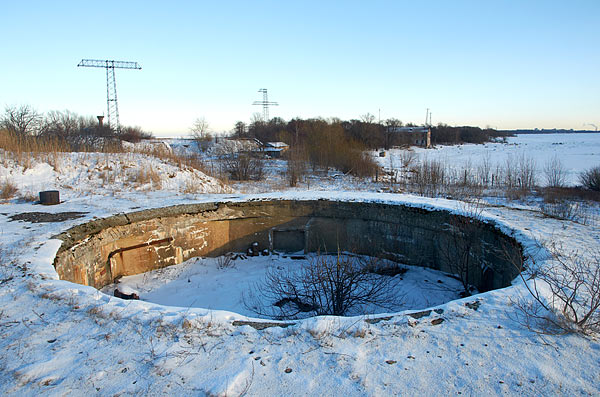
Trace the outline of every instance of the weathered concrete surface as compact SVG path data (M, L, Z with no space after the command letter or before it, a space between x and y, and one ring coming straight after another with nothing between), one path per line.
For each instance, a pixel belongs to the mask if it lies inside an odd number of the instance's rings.
M297 251L301 246L305 252L334 252L338 250L388 258L411 265L419 265L449 272L454 268L449 263L448 247L452 247L461 218L444 211L433 211L398 205L313 200L309 201L261 201L183 205L119 215L86 223L75 227L58 236L63 242L55 260L55 268L62 279L99 288L124 275L131 275L179 263L196 256L218 256L228 252L245 252L253 242L258 242L260 249L275 249L285 251ZM470 272L470 282L484 290L508 286L517 273L516 269L504 259L506 251L519 255L521 249L518 243L490 224L474 221L469 223L474 230L476 238L470 253L474 265ZM483 269L488 269L484 278Z

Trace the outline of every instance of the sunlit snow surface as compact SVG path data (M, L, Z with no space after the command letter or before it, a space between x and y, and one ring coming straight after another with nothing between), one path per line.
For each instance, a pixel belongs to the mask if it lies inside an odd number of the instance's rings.
M554 156L558 156L567 174L566 182L570 185L577 185L579 181L579 174L583 171L600 164L600 133L574 134L524 134L508 138L506 143L488 143L480 145L469 144L449 146L439 145L432 149L413 148L419 159L440 160L451 168L458 169L466 167L475 169L487 157L490 161L493 170L498 166L503 167L508 162L515 164L523 156L533 160L537 171L538 183L544 185L543 171L545 164ZM374 156L383 167L390 168L390 156L393 165L397 169L402 163L400 159L401 149L392 149L385 158Z
M249 316L261 317L251 308L257 304L263 308L270 308L277 312L273 305L260 293L268 270L283 271L299 271L302 265L306 265L315 258L312 254L302 260L292 259L288 255L276 255L251 257L233 261L231 267L219 268L218 258L193 258L181 264L136 275L123 277L119 281L119 288L127 287L138 291L141 300L168 306L225 310ZM421 309L442 304L459 297L462 287L459 281L439 271L412 266L403 266L408 272L392 277L389 284L395 298L390 306L384 307L373 306L356 308L347 315L384 313L413 309ZM111 284L101 290L112 295L117 285Z
M148 164L166 170L161 188L128 183L129 168L116 174L116 189L101 179L114 171L104 170L105 155L72 157L56 170L49 166L15 167L0 156L0 181L11 180L25 193L52 188L60 188L62 204L48 208L15 198L0 203L0 248L3 252L0 272L0 388L3 395L26 396L100 395L255 396L274 395L325 396L458 395L595 396L600 394L600 346L599 339L577 335L540 335L525 325L515 302L532 302L522 280L516 278L510 287L429 307L438 310L417 320L402 312L390 314L381 321L373 316L345 317L323 316L297 321L292 327L257 330L248 325L234 325L234 321L253 320L232 311L155 305L149 302L118 299L88 287L59 280L52 263L61 243L51 237L78 224L98 218L141 209L200 202L261 199L320 199L392 203L460 212L461 203L440 198L419 197L412 195L375 193L380 186L348 177L312 179L310 186L302 183L300 190L246 196L242 194L208 195L199 192L222 191L218 184L178 173L170 179L167 168L152 161ZM494 205L484 207L482 216L522 242L526 251L537 257L539 266L549 265L536 247L535 239L546 245L557 241L565 249L591 256L600 249L600 223L585 224L543 217L536 204L498 199ZM572 158L580 170L598 164L597 135L566 136L570 143L556 149L564 159ZM10 222L11 215L33 211L55 212L76 211L87 212L84 218L58 223ZM511 145L495 144L426 150L427 156L446 150L466 152L498 148L493 157L500 159ZM530 148L542 145L551 156L552 143L558 135L513 137L508 142L531 140ZM198 193L186 193L179 183L200 181ZM129 162L126 155L121 163L135 168L149 165L135 157ZM590 208L598 216L598 205Z

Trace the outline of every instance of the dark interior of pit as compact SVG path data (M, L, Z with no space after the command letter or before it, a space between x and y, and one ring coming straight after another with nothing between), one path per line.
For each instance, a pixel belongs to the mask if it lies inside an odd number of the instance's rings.
M456 274L452 258L464 255L460 242L462 236L469 235L469 266L467 270L469 282L481 291L507 287L519 272L507 258L521 257L521 245L513 238L504 234L492 224L462 217L443 210L431 210L403 205L321 200L294 201L290 200L266 200L230 203L208 203L176 206L129 213L92 221L72 228L57 236L63 243L56 256L54 265L61 279L92 286L99 289L122 276L137 274L175 264L200 256L216 257L231 252L245 252L256 243L257 250L288 252L332 252L343 251L383 258L406 264L426 267Z

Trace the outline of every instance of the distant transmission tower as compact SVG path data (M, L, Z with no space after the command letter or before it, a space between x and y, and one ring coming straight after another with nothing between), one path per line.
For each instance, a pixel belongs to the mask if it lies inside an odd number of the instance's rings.
M432 126L431 117L431 113L429 108L427 108L426 115L425 125L426 127L430 127Z
M118 110L115 74L115 68L124 69L133 69L142 70L141 66L136 62L119 61L109 60L101 60L84 59L76 66L81 67L97 67L106 69L107 83L107 107L108 125L116 131L120 132L119 114Z
M269 102L268 97L267 89L266 88L262 88L257 91L263 94L263 100L261 101L257 101L253 102L253 105L262 105L263 107L263 118L265 123L268 123L270 119L269 116L269 106L278 106L278 102Z

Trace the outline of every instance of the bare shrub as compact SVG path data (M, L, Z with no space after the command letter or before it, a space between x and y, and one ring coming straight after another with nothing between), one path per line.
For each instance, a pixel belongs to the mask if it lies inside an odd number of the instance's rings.
M529 195L530 191L529 190L517 187L513 187L511 188L507 188L506 191L506 197L510 200L521 200L525 198Z
M472 186L476 184L476 183L472 169L472 164L470 159L466 159L468 160L464 163L457 176L455 182L456 183L461 186Z
M105 166L99 173L99 178L100 178L102 182L102 186L107 187L113 186L116 181L117 174L116 171L114 171L112 167Z
M14 196L15 196L18 191L18 190L17 186L7 179L1 184L0 185L0 198L4 199L8 199Z
M518 184L518 171L516 163L513 158L509 156L506 161L502 170L503 178L503 183L506 188L511 189L517 188Z
M388 261L381 260L380 258L374 257L363 257L362 259L364 266L364 270L370 273L385 276L393 276L405 274L408 270L408 268L397 263Z
M503 176L499 179L506 190L506 195L509 200L514 200L521 199L529 195L531 191L535 186L536 182L536 165L534 159L523 154L514 159L511 155L506 160L504 167L498 170Z
M245 303L246 307L259 315L280 319L290 319L315 315L335 315L342 316L348 314L352 310L360 309L367 305L375 305L383 307L391 307L397 299L391 284L393 277L378 275L371 271L375 265L370 261L366 261L362 258L338 253L336 256L318 255L311 261L302 265L298 271L274 269L268 271L264 283L255 285L250 299L246 299ZM258 302L255 296L261 296L271 304L266 307Z
M400 154L400 160L403 168L408 169L416 162L417 158L417 156L415 152L409 149L407 150L403 150Z
M534 300L534 304L522 304L516 305L524 315L528 325L542 333L577 333L590 334L600 332L600 249L587 256L578 252L565 252L562 247L553 243L546 249L548 255L546 263L540 264L536 263L533 257L529 257L532 270L530 275L531 281L526 280L522 271L521 276L527 289ZM509 258L514 265L523 271L525 262L522 257Z
M352 165L348 171L351 174L359 178L364 178L371 177L378 173L379 166L371 156L368 152L356 152L348 157L347 156L347 161L351 161Z
M233 254L229 253L226 254L218 257L217 258L217 268L219 269L223 269L232 267L234 265Z
M261 180L264 176L264 168L263 159L255 157L248 153L232 153L224 157L225 167L232 180L244 181L251 180Z
M535 187L536 167L535 160L531 157L529 157L524 154L518 157L517 166L517 172L516 176L517 180L516 179L518 188L529 190Z
M483 195L483 187L475 183L471 183L465 184L460 183L458 184L450 184L445 187L446 191L446 195L451 198L464 201L475 200L480 199Z
M298 183L301 178L306 174L308 158L307 154L303 147L293 147L287 154L287 167L286 174L288 181L289 187L295 187Z
M147 168L140 168L136 170L130 177L130 181L141 185L150 184L160 187L162 184L162 180L159 173L152 167ZM116 177L112 176L113 177L109 177L108 182L113 183ZM111 175L108 169L104 171L110 175Z
M386 169L386 173L388 176L390 185L394 184L398 182L398 171L395 167L394 160L394 156L390 154L389 157L389 165L387 171Z
M562 162L556 154L546 162L544 166L543 171L545 178L546 182L546 186L551 187L561 187L565 186L567 177L567 172Z
M546 216L552 218L563 220L568 220L584 224L588 224L589 220L587 209L582 203L566 200L561 200L553 202L545 202L540 205L540 211Z
M135 143L145 140L152 139L153 137L152 133L144 131L141 127L137 126L133 127L123 127L118 137L122 140L130 142Z
M446 167L441 161L425 159L414 167L412 169L412 182L415 184L417 191L420 195L433 197L437 195L445 183L446 171Z
M541 190L544 202L553 203L567 200L576 201L574 200L585 201L591 201L600 202L600 191L594 191L585 189L581 187L564 187L560 188L545 188Z
M180 187L180 192L186 194L196 194L201 192L202 190L202 183L194 178L195 179L186 179L185 183Z
M579 178L580 182L584 188L594 191L600 191L600 166L596 166L581 173Z
M479 164L478 163L476 174L477 172L477 177L480 185L488 187L492 181L492 162L490 153L486 152L485 156L484 156Z
M31 192L26 192L19 195L19 199L26 202L30 202L33 203L38 201L39 200L39 196L38 195Z

